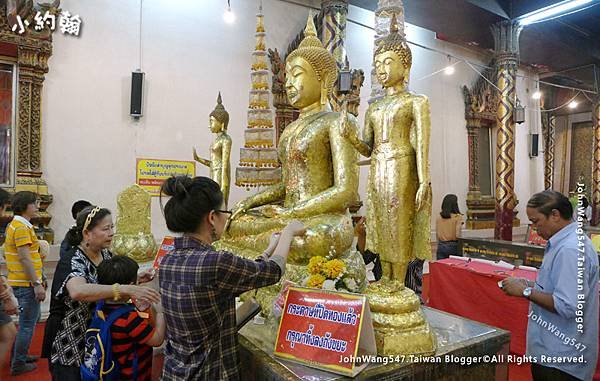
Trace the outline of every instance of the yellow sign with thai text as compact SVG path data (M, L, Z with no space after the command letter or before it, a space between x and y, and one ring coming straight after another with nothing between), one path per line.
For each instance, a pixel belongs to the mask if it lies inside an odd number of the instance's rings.
M136 184L148 191L153 196L158 196L160 192L160 188L165 180L171 176L184 175L195 176L195 163L192 161L183 161L152 159L146 159L138 158L136 162Z

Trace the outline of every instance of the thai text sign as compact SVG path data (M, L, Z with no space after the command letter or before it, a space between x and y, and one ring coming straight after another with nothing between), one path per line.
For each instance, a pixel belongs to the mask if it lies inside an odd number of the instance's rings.
M160 263L163 257L174 249L174 237L170 236L165 236L158 250L153 263L153 267L156 271L160 267Z
M191 161L160 160L158 159L142 159L138 158L136 164L136 184L137 184L146 190L153 196L158 196L159 194L162 183L168 178L172 176L183 175L195 176L195 163Z
M342 361L348 358L357 358L357 354L375 354L375 345L372 324L368 304L364 295L337 292L297 287L290 287L287 296L277 336L274 353L278 357L302 363L306 365L350 376L356 375L367 364L357 364L351 361Z

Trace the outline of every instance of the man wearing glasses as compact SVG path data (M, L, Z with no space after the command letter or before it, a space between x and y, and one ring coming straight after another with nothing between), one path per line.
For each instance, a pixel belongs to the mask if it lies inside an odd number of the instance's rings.
M589 239L583 230L579 220L572 221L573 208L567 197L556 191L547 190L533 195L527 205L527 214L533 226L541 237L548 241L541 266L534 285L522 278L507 278L502 281L502 288L507 295L527 298L531 301L529 314L527 333L527 354L536 362L531 365L533 380L592 380L597 361L598 349L599 300L598 293L598 258Z

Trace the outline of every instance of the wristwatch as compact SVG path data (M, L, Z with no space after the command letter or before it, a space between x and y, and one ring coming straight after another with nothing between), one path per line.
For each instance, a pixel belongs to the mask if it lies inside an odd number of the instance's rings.
M43 283L39 280L35 280L37 281L32 282L32 284L34 287L39 286L43 285L41 284Z
M531 294L533 289L531 288L533 287L526 287L523 291L523 296L529 299L529 298Z

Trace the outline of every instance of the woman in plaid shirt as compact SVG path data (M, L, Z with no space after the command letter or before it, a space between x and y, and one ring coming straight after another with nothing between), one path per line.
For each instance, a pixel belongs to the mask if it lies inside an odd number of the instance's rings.
M242 258L225 251L217 251L211 244L220 238L231 211L224 210L223 196L217 183L206 177L179 176L170 178L163 184L161 192L171 197L164 207L164 214L168 229L184 235L175 239L175 249L161 260L159 273L160 289L167 330L167 340L162 380L240 380L237 335L235 313L235 297L244 292L277 283L284 272L290 244L294 236L304 234L305 229L301 222L293 221L283 229L280 235L274 235L269 246L263 255L255 261Z

